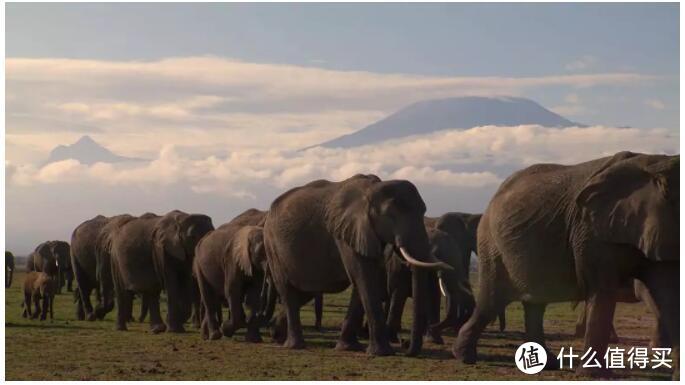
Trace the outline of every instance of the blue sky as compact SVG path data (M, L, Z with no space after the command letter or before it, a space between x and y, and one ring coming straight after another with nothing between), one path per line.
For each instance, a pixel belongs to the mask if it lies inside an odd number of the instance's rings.
M343 179L358 172L415 181L433 216L446 211L481 211L507 173L535 162L573 163L623 150L672 153L679 151L679 4L663 4L202 4L10 3L6 5L6 155L8 247L21 252L46 239L66 239L77 224L96 214L164 212L174 209L210 214L218 225L248 207L265 208L279 192L316 178ZM465 131L448 131L376 146L371 149L293 151L361 129L411 103L422 100L463 95L510 95L528 97L569 119L589 126L561 130L527 126L473 128ZM48 154L56 145L72 143L86 133L117 154L153 160L140 165L82 164L74 160L44 164ZM49 212L52 219L36 224L35 218Z

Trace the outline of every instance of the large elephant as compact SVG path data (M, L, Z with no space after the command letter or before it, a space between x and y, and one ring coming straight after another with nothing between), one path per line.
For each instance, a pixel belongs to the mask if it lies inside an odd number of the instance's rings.
M203 307L205 311L202 322L202 338L219 339L222 334L231 337L235 331L243 326L247 327L246 341L261 342L259 328L262 320L259 313L262 308L261 297L267 266L263 237L263 225L266 213L255 209L251 209L206 235L196 246L193 271L197 280ZM220 330L221 307L224 302L229 303L230 319L223 323ZM243 307L244 302L250 310L250 314L246 321Z
M167 330L171 332L184 332L183 324L190 316L195 290L192 275L192 262L196 245L205 234L214 229L210 217L200 214L189 214L176 210L161 216L148 214L122 222L114 229L111 239L111 267L117 305L116 330L125 330L132 313L132 301L134 293L141 293L149 308L151 332L157 333ZM167 295L167 325L161 320L159 297L163 289Z
M78 287L76 299L77 307L76 313L79 320L86 319L90 320L101 319L114 308L114 289L111 272L111 265L110 248L113 231L122 224L134 218L132 215L125 214L120 216L108 217L99 215L82 223L73 231L71 239L71 262ZM96 305L94 310L90 296L94 289L96 294Z
M11 286L13 276L14 268L15 270L14 256L10 251L5 251L5 287L8 288Z
M303 348L304 344L299 309L316 294L342 292L352 283L353 289L348 310L336 348L340 350L356 350L361 348L355 333L361 328L364 312L368 316L370 337L367 353L374 355L388 355L393 353L386 330L382 304L385 277L383 251L388 244L396 248L402 257L414 266L413 282L415 303L410 354L418 354L426 327L424 316L426 299L422 296L428 283L428 269L452 268L432 257L423 221L426 207L415 186L406 180L382 181L374 175L357 175L340 182L320 180L292 189L278 197L272 204L263 229L269 269L284 308L287 321L287 335L283 345L290 348ZM279 325L284 325L282 313Z
M553 302L585 300L589 303L585 345L603 357L607 348L619 282L633 277L644 283L660 313L674 350L674 373L678 373L679 329L679 156L651 155L622 152L611 156L571 166L548 164L535 165L514 174L504 181L490 202L478 226L479 286L476 308L473 315L461 330L453 348L454 357L468 363L476 362L476 345L483 328L511 301L522 300L526 314L525 322L529 340L544 344L543 319L545 304ZM603 367L598 372L605 374Z
M469 281L466 259L470 259L470 249L467 255L465 249L452 234L434 227L430 218L426 218L426 230L429 241L431 254L434 258L451 266L453 270L448 271L430 272L429 292L425 296L430 299L428 303L427 320L430 326L428 335L434 343L443 344L440 332L447 327L457 327L465 322L471 314L475 304ZM400 330L403 309L407 298L412 294L411 270L394 252L386 260L387 280L389 299L387 322L391 340L397 340L397 334ZM440 300L441 294L445 296L447 301L447 313L444 319L440 322ZM462 231L458 234L463 235L466 228L462 226Z

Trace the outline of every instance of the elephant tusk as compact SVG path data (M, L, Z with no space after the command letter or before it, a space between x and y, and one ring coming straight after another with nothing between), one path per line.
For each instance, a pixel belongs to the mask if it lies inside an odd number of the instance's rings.
M447 297L446 292L446 291L443 280L441 277L438 279L439 285L439 287L443 297Z
M400 251L402 256L406 261L412 265L419 267L435 269L449 270L453 270L453 267L448 264L439 261L437 262L423 262L415 259L403 248L405 247L400 247Z

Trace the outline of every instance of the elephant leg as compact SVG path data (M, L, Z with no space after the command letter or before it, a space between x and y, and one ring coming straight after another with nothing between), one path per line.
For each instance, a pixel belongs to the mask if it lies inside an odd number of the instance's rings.
M394 351L389 342L382 305L385 290L383 286L384 282L385 272L384 268L379 265L377 261L366 258L361 258L355 254L349 252L343 253L343 259L349 275L360 297L369 325L369 345L367 349L367 354L378 356L393 355Z
M586 332L587 312L587 303L584 301L580 307L578 317L576 322L575 331L575 337L584 337Z
M649 268L640 279L645 285L649 293L654 302L658 326L661 330L660 335L661 339L667 339L667 341L660 341L662 345L670 346L672 350L671 356L673 369L673 380L679 379L679 344L680 318L679 263L675 262L660 262Z
M117 303L117 318L115 326L116 330L124 331L128 329L126 325L130 314L131 314L133 301L133 293L127 290L118 290L116 297Z
M193 290L192 307L191 319L193 327L197 329L200 328L201 319L203 312L200 305L201 301L200 302L200 297L198 285L194 279L194 283L192 289Z
M440 316L441 296L437 276L430 280L429 281L428 310L428 325L432 325L438 323L440 320ZM426 339L431 342L440 345L445 344L441 336L440 330L428 327L426 333ZM435 272L430 274L435 275Z
M228 301L228 305L230 313L230 320L222 325L223 333L226 337L232 337L235 332L246 325L244 309L242 304L244 295L241 281L236 280L232 282L227 279L225 294Z
M201 307L204 312L204 316L202 320L201 330L203 339L217 340L221 338L222 334L220 329L221 321L221 300L208 285L201 274L198 280L198 288Z
M41 312L40 299L38 296L33 296L34 309L34 313L32 315L32 319L37 319L40 315Z
M93 312L93 307L90 296L94 286L92 281L85 273L77 262L73 266L76 280L78 284L77 290L78 294L77 303L77 310L76 312L78 320L84 320L86 319L90 321L95 319Z
M143 296L141 298L141 307L139 316L138 321L139 323L143 323L148 315L149 311L149 303L147 298Z
M506 307L511 302L514 291L507 279L497 250L483 242L482 252L479 261L479 281L478 299L473 314L461 329L452 349L453 357L467 364L474 364L477 359L477 343L482 332Z
M607 289L596 291L587 301L587 318L585 336L585 344L584 351L591 349L595 352L597 357L604 357L609 343L609 334L614 316L616 301L616 297L614 291ZM586 368L580 367L576 370L581 374L593 376L607 377L610 375L610 371L604 367L598 368ZM600 358L600 365L604 362Z
M362 303L356 288L353 287L345 319L343 321L340 337L336 344L335 349L342 351L359 351L363 350L363 346L358 340L358 332L362 326L364 315L364 311Z
M246 294L245 302L249 310L249 314L247 318L247 332L245 337L246 341L256 343L262 342L261 334L259 329L261 320L259 315L260 311L261 303L260 299L261 295L261 288L256 285L252 285L247 289Z
M161 314L160 307L160 292L155 292L153 293L144 293L141 299L143 303L147 303L150 319L149 323L150 327L150 331L155 334L164 332L168 330L167 326L163 321Z
M275 280L278 291L281 297L281 302L285 309L285 313L287 321L287 336L283 346L292 349L303 349L305 345L300 317L300 310L301 306L311 299L312 295L301 292L287 283L283 283Z
M318 293L318 294L314 296L314 301L315 323L315 329L319 331L322 329L322 324L323 302L323 297L322 293Z
M24 305L23 317L26 318L31 318L32 316L32 309L31 311L32 303L32 299L30 294L25 293L24 297L24 301L23 305Z
M498 316L499 322L499 330L500 332L504 332L506 328L506 309L505 309L501 311Z
M49 294L45 293L42 298L42 311L40 316L40 320L42 321L46 320L50 309L50 303Z
M407 287L397 287L391 292L390 304L388 308L387 324L389 340L392 342L399 342L399 333L401 330L401 325L402 315L405 305L407 299L410 295L410 289Z
M526 336L526 340L540 344L545 350L549 358L545 367L548 370L554 370L558 369L558 361L552 358L554 356L547 347L544 335L543 323L545 310L547 305L537 303L523 302L524 312L524 320Z

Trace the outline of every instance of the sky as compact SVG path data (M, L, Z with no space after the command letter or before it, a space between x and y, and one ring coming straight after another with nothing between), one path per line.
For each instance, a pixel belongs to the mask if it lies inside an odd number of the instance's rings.
M575 162L627 149L655 152L679 152L679 4L225 4L106 4L10 3L6 5L6 246L23 254L45 239L68 239L74 226L97 214L164 212L175 208L211 214L217 226L248 207L265 208L281 191L316 178L342 179L357 172L375 172L383 177L408 178L418 185L432 215L454 210L480 212L507 173L538 161ZM295 150L357 130L411 103L421 100L462 95L512 95L530 98L560 115L588 126L558 130L536 127L481 127L461 132L445 132L352 150L313 149L302 153ZM117 154L152 159L145 165L83 165L73 160L43 165L52 147L73 142L86 133Z

